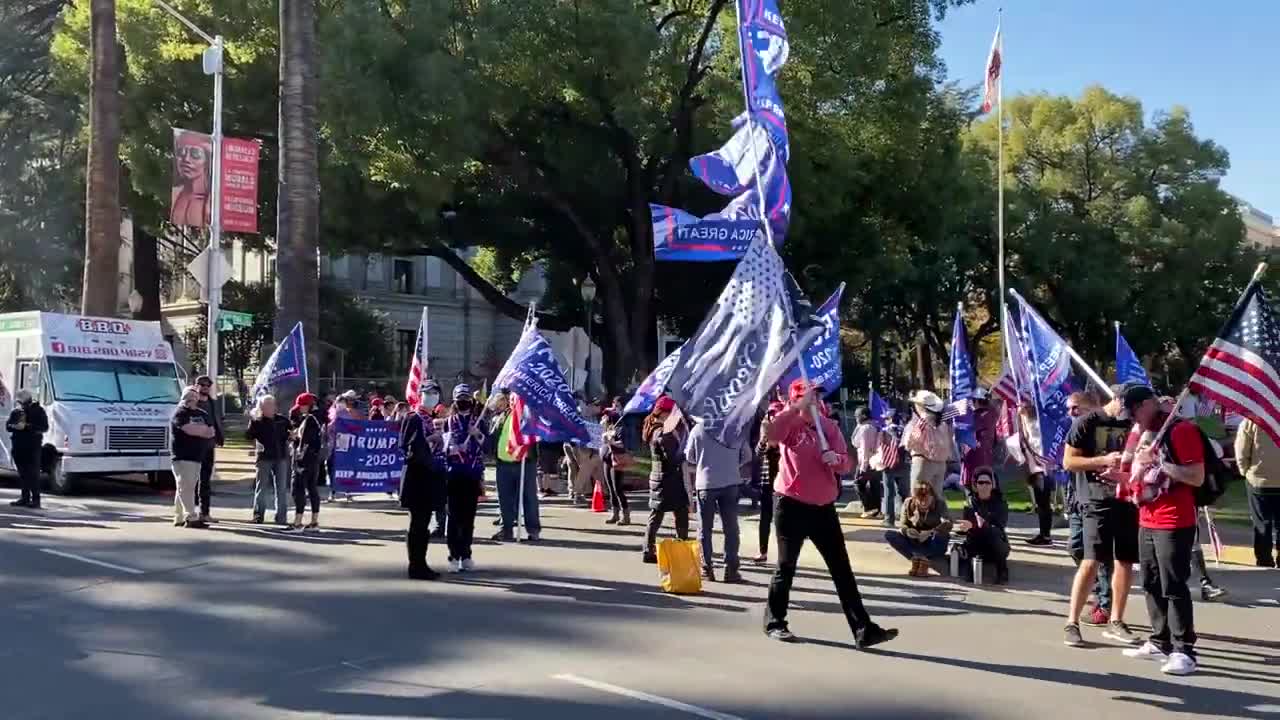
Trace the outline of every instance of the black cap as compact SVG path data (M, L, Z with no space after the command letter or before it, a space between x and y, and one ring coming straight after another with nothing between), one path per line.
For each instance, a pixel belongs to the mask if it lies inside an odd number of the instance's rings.
M1145 385L1137 384L1129 384L1124 387L1122 393L1118 396L1122 403L1122 410L1118 418L1124 420L1132 419L1132 412L1135 407L1146 401L1157 397L1153 389Z

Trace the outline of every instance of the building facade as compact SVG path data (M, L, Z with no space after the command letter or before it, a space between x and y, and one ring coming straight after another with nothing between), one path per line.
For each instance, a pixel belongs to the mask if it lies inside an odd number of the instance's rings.
M1242 200L1238 202L1241 214L1245 227L1245 237L1247 242L1260 249L1274 251L1280 249L1280 227L1272 216Z

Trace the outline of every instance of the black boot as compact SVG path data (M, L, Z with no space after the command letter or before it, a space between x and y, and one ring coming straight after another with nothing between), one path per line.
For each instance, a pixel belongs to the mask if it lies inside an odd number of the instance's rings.
M1001 560L996 565L996 573L995 584L1000 585L1006 585L1009 581L1009 568L1007 560Z

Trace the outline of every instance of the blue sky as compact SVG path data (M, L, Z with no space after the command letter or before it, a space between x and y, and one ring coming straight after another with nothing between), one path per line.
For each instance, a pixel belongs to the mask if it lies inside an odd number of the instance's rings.
M1004 93L1039 91L1075 96L1090 84L1100 84L1114 92L1139 98L1148 117L1155 111L1181 105L1188 108L1198 136L1217 141L1230 152L1231 167L1222 187L1268 213L1280 217L1280 57L1276 51L1280 30L1280 2L1269 0L982 0L950 11L939 27L942 37L942 54L950 78L966 85L980 84L996 21L997 8L1004 7Z

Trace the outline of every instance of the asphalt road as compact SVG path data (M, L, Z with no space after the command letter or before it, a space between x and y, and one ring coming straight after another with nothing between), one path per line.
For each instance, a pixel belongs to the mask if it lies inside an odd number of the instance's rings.
M0 489L0 718L550 718L554 719L709 718L720 720L826 718L1227 717L1280 718L1280 572L1234 567L1218 570L1218 581L1233 591L1229 605L1197 604L1203 671L1190 679L1161 676L1155 665L1129 660L1107 643L1079 651L1060 644L1069 563L1058 549L1018 548L1010 590L978 588L940 578L915 582L868 526L850 524L847 533L867 605L882 624L901 629L901 638L877 652L856 652L817 554L806 554L794 597L793 628L806 642L784 646L764 638L760 618L770 569L747 567L747 585L711 584L701 596L676 598L659 592L655 568L639 563L640 527L607 528L601 516L560 504L544 508L545 541L537 545L476 544L477 571L429 584L404 580L403 515L383 498L325 506L321 533L293 534L250 524L244 485L227 485L215 500L216 526L205 531L172 528L169 499L128 484L103 483L74 498L50 498L39 515L6 506L17 494L10 483ZM1147 621L1140 595L1135 595L1130 619L1135 627ZM755 521L744 520L744 550L754 550ZM487 505L476 534L489 535L494 508ZM431 561L443 565L443 547L432 544Z

